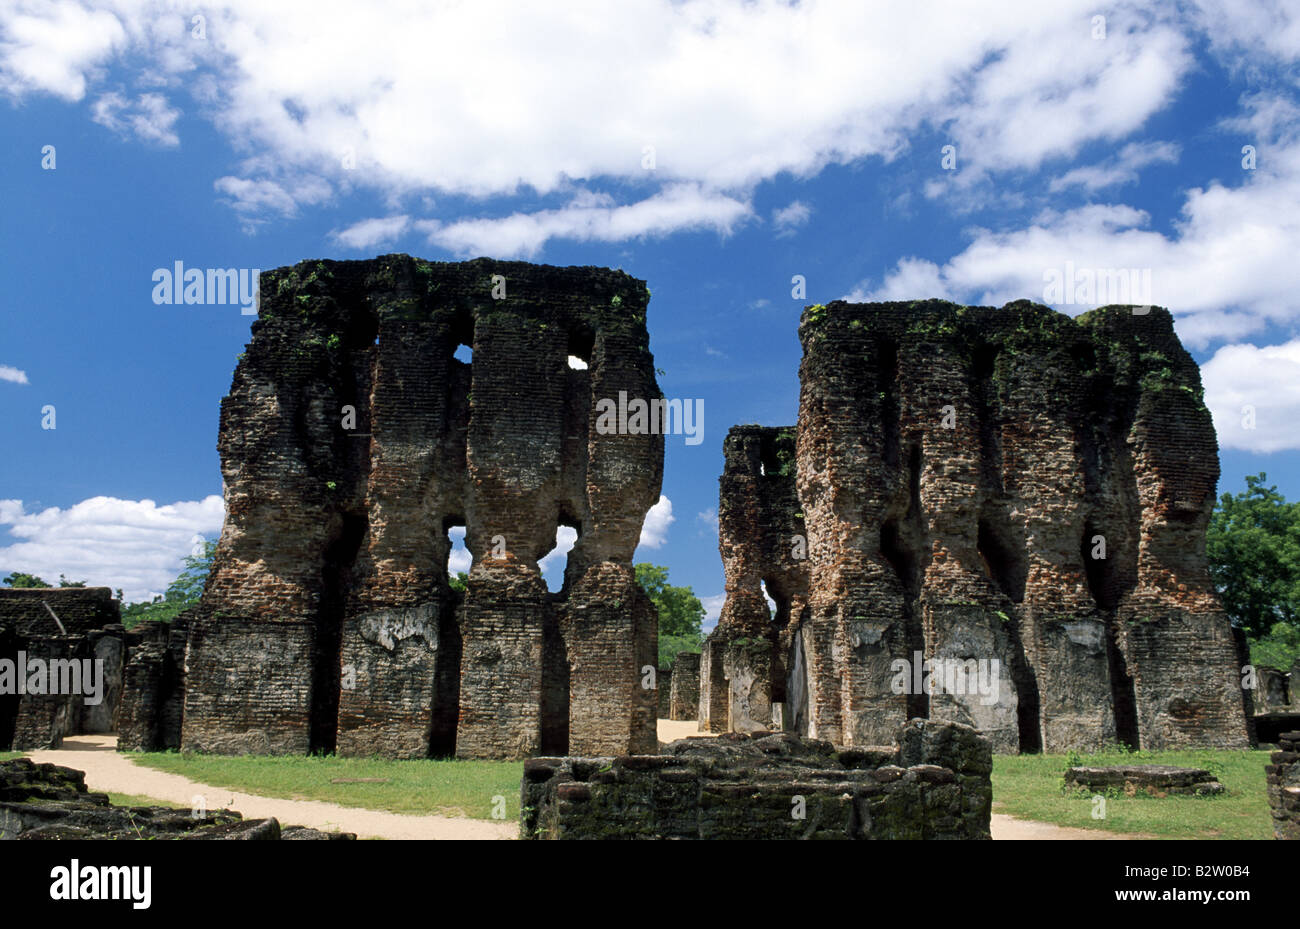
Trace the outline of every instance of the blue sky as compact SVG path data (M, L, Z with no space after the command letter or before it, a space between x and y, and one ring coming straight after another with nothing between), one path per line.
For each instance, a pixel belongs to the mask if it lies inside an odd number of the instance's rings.
M389 12L387 4L226 3L193 8L152 2L0 4L1 229L0 398L0 574L16 569L122 587L132 600L163 590L197 536L216 537L223 517L216 443L218 407L250 328L238 306L156 306L151 299L155 268L271 268L314 257L361 258L398 251L444 260L484 256L617 267L649 282L651 343L666 396L705 400L704 443L668 438L662 504L650 515L637 558L669 565L673 582L692 585L716 615L723 590L715 521L722 438L733 423L793 424L798 406L798 316L804 304L839 299L1045 300L1044 276L1056 268L1149 271L1150 301L1168 307L1202 370L1220 438L1224 490L1262 469L1291 498L1300 497L1300 261L1300 13L1295 4L1010 2L979 12L960 4L630 2L572 2L547 14L497 1ZM806 277L806 299L792 298L792 276ZM57 428L41 428L50 404Z

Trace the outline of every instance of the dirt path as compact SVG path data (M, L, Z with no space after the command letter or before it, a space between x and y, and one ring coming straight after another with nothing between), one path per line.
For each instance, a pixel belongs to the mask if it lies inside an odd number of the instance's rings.
M93 791L133 794L190 806L196 794L204 797L208 809L227 808L240 812L246 819L274 817L284 825L300 825L327 831L336 830L356 833L361 838L408 839L511 839L517 837L518 824L432 815L418 816L368 810L315 801L268 798L198 783L181 776L137 765L128 756L115 751L116 737L111 735L80 735L65 740L60 750L31 751L25 754L35 762L52 763L84 771L88 788Z
M1144 838L1144 836L1122 834L1103 831L1060 826L1052 824L1018 819L1005 814L993 813L991 819L991 835L993 840L1120 840Z

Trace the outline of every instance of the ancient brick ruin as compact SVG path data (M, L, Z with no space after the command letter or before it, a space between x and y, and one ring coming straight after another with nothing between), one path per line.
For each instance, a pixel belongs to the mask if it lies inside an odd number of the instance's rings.
M992 754L988 741L966 726L915 719L898 731L896 745L840 751L827 742L801 739L789 733L725 734L717 738L689 738L672 743L662 755L585 758L535 758L526 762L521 788L521 838L529 839L988 839L990 835Z
M116 732L123 689L123 672L134 637L120 624L119 606L108 587L71 587L63 588L0 588L0 661L13 670L14 680L8 680L4 670L0 674L0 751L58 748L66 735ZM85 691L92 682L82 674L99 661L99 702L87 702ZM39 679L45 693L18 693L18 677L23 679L23 689Z
M1267 793L1276 838L1284 840L1300 840L1300 731L1290 731L1280 735L1278 749L1270 755L1270 764L1266 766Z
M809 577L804 520L796 489L796 428L740 426L731 429L724 442L724 465L719 494L719 544L724 570L726 598L717 626L701 648L699 718L701 731L721 732L787 728L782 714L787 703L787 681L802 681L802 672L788 663L798 659L790 637L807 605ZM789 728L807 733L807 724L791 718ZM765 591L776 604L774 613L768 607ZM795 702L801 709L805 704L796 694Z
M367 261L305 263L261 275L260 317L222 406L219 444L228 513L201 606L189 617L178 681L174 642L159 641L135 671L142 680L168 681L169 697L152 691L138 700L136 748L177 738L185 749L210 752L299 753L334 750L343 755L521 757L541 752L618 753L655 750L656 692L642 687L642 667L655 665L658 617L634 577L631 561L645 513L659 499L664 437L653 433L599 434L595 406L601 398L660 399L645 321L649 293L642 282L615 271L502 262L429 263L397 254ZM559 594L548 593L537 564L554 546L559 525L578 530ZM462 525L473 562L465 594L448 585L449 530ZM167 707L179 692L183 712L178 734ZM468 364L454 357L461 344L473 350Z
M668 712L666 718L673 720L697 720L699 697L700 669L700 653L682 652L675 657L670 688Z
M737 429L728 438L719 513L728 598L701 672L701 729L740 729L772 723L776 704L785 727L842 745L876 745L912 716L955 720L979 728L1001 752L1090 749L1115 741L1147 749L1249 746L1247 697L1240 686L1243 655L1208 579L1204 538L1218 475L1217 444L1195 363L1178 342L1169 312L1159 308L1107 307L1073 318L1022 300L999 309L929 302L858 305L839 302L807 308L799 328L804 351L793 493L788 430ZM979 662L1001 670L986 693L973 692ZM757 586L761 578L779 607L772 623ZM928 692L921 668L950 684ZM916 673L899 674L897 660L906 660ZM806 535L806 562L794 557Z

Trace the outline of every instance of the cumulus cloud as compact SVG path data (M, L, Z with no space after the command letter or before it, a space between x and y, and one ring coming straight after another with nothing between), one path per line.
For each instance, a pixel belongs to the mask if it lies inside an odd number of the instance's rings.
M639 545L649 548L659 548L666 542L669 525L676 520L672 513L672 501L666 496L661 494L658 502L649 509L644 520L639 539Z
M133 133L139 138L166 146L178 146L180 140L173 127L180 115L180 111L170 106L164 95L156 93L142 93L133 102L117 92L103 94L91 108L94 121L119 134Z
M1300 338L1282 344L1259 347L1247 344L1224 345L1201 368L1206 404L1211 411L1221 447L1265 453L1300 448L1300 431L1294 427L1300 420Z
M785 207L774 210L772 214L772 222L778 238L793 236L797 230L808 222L811 216L812 210L806 203L796 200Z
M429 242L462 256L490 254L500 257L534 257L552 237L581 241L617 241L645 236L658 236L690 229L709 229L726 235L752 212L745 202L689 184L678 184L639 202L618 207L610 196L584 192L562 208L528 213L515 213L505 217L461 220L447 225L434 224L428 236Z
M536 7L500 0L451 5L241 0L204 4L208 39L196 41L187 26L193 8L176 0L101 0L91 9L73 1L39 4L21 1L0 10L0 85L13 96L44 92L79 100L111 65L136 83L187 87L213 122L247 158L225 190L249 229L255 213L280 218L326 194L361 185L395 198L439 192L472 197L563 194L577 184L632 192L624 202L443 222L433 240L458 253L489 250L529 256L551 237L629 238L681 228L726 230L747 214L754 185L781 175L811 176L828 164L899 157L918 128L940 128L958 145L964 172L972 176L1037 167L1047 159L1073 155L1089 141L1119 139L1163 107L1191 68L1192 20L1151 0L1121 0L1109 7L1106 40L1091 38L1092 0L1009 0L994 7L928 0L904 5L867 6L848 0L796 5L775 0L627 0L613 13L599 0Z
M716 508L711 507L703 511L698 513L696 519L706 527L716 533L719 526L719 517Z
M448 573L450 577L455 577L460 573L468 573L472 565L473 557L464 544L466 530L464 526L450 528L448 534L451 544L448 562Z
M225 513L221 496L211 495L199 501L183 501L160 506L150 499L135 501L98 495L67 508L52 507L28 513L20 500L0 500L0 523L16 541L0 548L0 575L16 571L36 574L51 582L61 575L93 585L123 589L127 601L145 600L162 593L183 568L183 559L194 550L196 539L218 535Z
M26 372L20 369L7 365L0 365L0 381L6 381L18 384L28 384L29 382Z
M1124 146L1116 156L1100 164L1076 168L1051 182L1050 189L1053 193L1075 186L1093 192L1112 187L1137 182L1141 169L1152 164L1177 162L1180 152L1180 146L1167 142L1135 143Z
M331 233L331 238L340 245L357 250L369 250L396 241L411 226L411 218L405 214L386 217L366 219L356 223L344 229Z
M1300 251L1300 126L1288 126L1286 136L1262 145L1260 164L1229 185L1218 181L1187 191L1178 223L1170 234L1152 230L1148 213L1123 204L1092 204L1064 211L1044 210L1027 227L1002 231L975 228L968 246L942 264L915 257L902 258L880 284L863 283L850 296L885 300L934 296L997 305L1012 299L1030 298L1076 314L1108 302L1164 305L1177 315L1179 334L1187 344L1200 348L1218 340L1235 340L1274 323L1284 324L1295 316L1294 294L1300 289L1300 266L1290 257ZM1123 281L1151 287L1139 296L1097 288L1093 299L1067 286L1057 295L1048 286L1055 276L1065 277L1069 269L1099 273L1124 272Z

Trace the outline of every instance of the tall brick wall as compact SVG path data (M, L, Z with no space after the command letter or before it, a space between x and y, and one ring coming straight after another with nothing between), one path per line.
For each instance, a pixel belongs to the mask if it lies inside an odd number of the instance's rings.
M807 605L809 578L804 520L796 489L796 427L747 426L732 427L724 442L724 470L719 482L719 546L724 568L726 599L717 625L702 648L699 717L701 731L744 731L782 725L773 715L787 704L788 659ZM776 604L774 616L764 596L764 588Z
M189 645L182 744L199 750L297 752L320 749L355 755L513 757L544 751L628 751L654 748L654 690L640 687L640 667L655 663L656 614L630 572L644 512L658 499L662 474L663 435L597 433L595 404L603 398L659 398L644 319L649 295L642 282L613 271L478 260L458 264L430 263L399 255L358 262L311 262L262 274L260 316L222 409L219 445L226 488L227 518ZM553 548L558 524L579 529L560 595L545 590L536 563ZM463 597L447 584L448 528L461 525L474 562ZM471 364L452 357L461 343L472 346ZM586 370L569 367L570 354L588 362Z
M798 493L807 526L811 595L794 663L806 662L808 734L844 745L877 745L912 715L951 719L980 728L998 751L1086 749L1121 740L1150 750L1195 745L1241 748L1249 744L1235 641L1208 579L1204 538L1218 474L1216 442L1195 363L1177 341L1168 311L1107 307L1074 319L1026 301L993 308L930 302L857 305L840 302L806 309L799 331L803 345L798 443ZM995 701L975 694L895 692L893 662L921 651L926 659L997 660L1002 673Z

